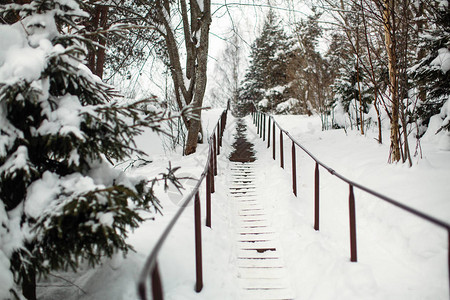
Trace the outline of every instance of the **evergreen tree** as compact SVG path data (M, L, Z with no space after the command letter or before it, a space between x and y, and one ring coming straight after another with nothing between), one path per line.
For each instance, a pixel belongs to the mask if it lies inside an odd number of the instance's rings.
M142 220L138 211L143 209L159 212L160 207L153 193L152 184L143 179L127 177L122 171L114 169L109 162L124 160L134 152L133 137L139 134L145 125L160 131L159 123L165 116L148 105L148 101L121 104L114 99L114 91L95 77L84 65L85 51L88 34L82 24L87 15L89 1L73 0L36 0L24 5L8 4L0 6L0 16L13 15L20 16L20 20L14 24L0 26L0 124L0 273L0 297L5 297L8 290L20 294L20 288L14 287L12 280L22 287L22 294L28 299L35 299L36 276L44 276L54 269L76 269L81 260L85 260L93 266L99 263L103 257L110 257L118 251L126 252L132 248L125 241L129 229L135 228ZM163 179L177 182L172 169Z
M332 70L331 73L327 62L317 50L319 41L323 31L319 24L320 13L316 13L297 23L294 35L295 44L291 52L288 69L288 76L289 80L292 84L291 90L299 100L298 112L310 114L314 111L324 113L326 110L326 101L331 91L329 87L332 81Z
M332 86L335 95L332 104L333 108L340 110L348 115L351 127L360 124L360 116L359 112L362 108L362 112L368 113L369 105L373 99L373 89L365 83L364 72L361 67L358 72L356 69L356 64L350 62L347 66L340 69L338 76ZM333 122L333 127L337 128L346 127L347 124L341 124L342 119L337 118ZM360 108L360 99L363 106L364 107Z
M417 115L419 123L422 127L420 134L424 133L431 117L439 113L443 105L448 99L450 95L450 69L449 65L450 55L450 11L448 5L443 2L432 1L434 2L427 7L427 20L428 25L420 37L420 50L424 52L423 57L410 69L410 73L417 86L426 91L425 96L418 104L417 111ZM443 129L450 130L450 123L443 124Z
M286 73L288 62L288 55L290 48L290 40L284 32L274 12L270 10L263 26L261 34L251 46L250 65L244 79L240 93L240 100L246 103L255 103L261 108L266 111L273 111L277 105L289 99L289 86Z

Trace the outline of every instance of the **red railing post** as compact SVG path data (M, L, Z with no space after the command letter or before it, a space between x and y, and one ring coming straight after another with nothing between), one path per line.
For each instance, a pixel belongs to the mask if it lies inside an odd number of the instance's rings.
M283 132L280 128L280 164L281 168L284 168L284 157L283 136Z
M259 128L259 134L260 138L262 138L262 134L263 120L263 115L264 114L260 113Z
M265 141L266 131L266 114L264 114L263 117L263 131L262 129L263 135L263 141Z
M351 257L351 261L353 262L357 262L357 250L356 229L356 220L355 205L355 201L353 189L353 187L350 183L349 188L349 206L350 228L350 239Z
M296 166L296 155L295 144L293 140L292 141L292 174L293 188L293 192L296 197L297 195L297 191Z
M275 125L275 121L273 119L273 158L275 161L276 157L276 134L275 129L276 129Z
M221 140L220 133L220 129L218 125L217 127L217 155L220 155L220 138Z
M269 117L268 120L268 136L267 134L268 139L267 148L270 148L270 144L271 136L270 138L271 132L271 117Z
M202 291L203 285L202 260L202 250L201 227L201 214L200 201L199 192L197 191L195 198L194 204L195 216L195 239L196 261L196 280L195 291L198 292Z
M218 172L217 163L217 151L216 146L217 144L216 139L216 135L214 132L213 137L213 158L214 164L213 162L214 168L214 176L217 176Z
M158 267L158 265L156 262L155 265L151 275L151 283L153 300L163 300L163 296L162 285Z
M261 113L257 112L256 122L257 132L258 136L260 132L259 131L260 118L260 114Z
M220 133L219 146L222 147L223 137L224 128L225 122L224 118L222 115L219 127L220 129Z
M214 160L211 154L210 159L210 167L208 168L208 172L207 177L210 176L210 191L211 193L215 193L215 181L213 168Z
M206 178L206 226L211 228L211 191L212 183L214 179L214 177L211 170L212 169L211 166L208 168L208 172Z
M225 111L222 115L221 131L222 137L224 132L225 128L227 119L227 114Z
M320 212L319 197L320 188L319 183L320 185L319 166L317 162L316 161L315 172L315 181L314 206L314 228L317 232L319 229L319 216Z

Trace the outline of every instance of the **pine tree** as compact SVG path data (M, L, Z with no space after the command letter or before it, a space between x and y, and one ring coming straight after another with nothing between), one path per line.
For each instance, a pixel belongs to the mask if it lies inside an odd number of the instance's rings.
M17 294L21 291L12 285L12 273L16 284L22 285L22 294L28 299L35 299L36 276L44 276L54 269L76 269L81 261L85 260L93 266L99 263L103 257L110 257L118 251L125 253L132 248L125 240L130 229L137 227L142 220L138 212L142 209L159 212L160 206L147 180L129 177L122 172L113 168L109 162L125 160L135 151L133 137L139 134L145 125L160 131L159 123L165 116L151 107L147 101L120 104L115 98L116 94L112 88L104 84L84 66L85 51L88 34L82 25L84 19L88 17L88 1L74 0L36 0L24 5L10 4L0 6L0 16L13 15L20 16L18 23L0 26L0 37L2 44L0 55L0 271L5 274L0 291L0 297L5 297L8 289ZM164 178L176 182L172 169Z
M254 103L260 106L264 110L269 111L273 111L277 105L289 99L289 87L286 73L288 62L288 53L290 49L290 40L284 32L274 12L270 10L263 26L261 34L251 46L250 65L244 79L240 93L240 99L245 103Z
M450 71L448 66L448 62L450 58L450 13L448 5L434 1L427 8L427 20L428 25L420 37L420 50L423 51L423 57L410 69L410 73L416 85L426 91L424 99L418 104L417 115L419 123L422 127L420 134L424 133L432 116L438 114L450 95ZM443 129L450 130L450 123L443 124Z
M293 93L299 100L298 113L312 114L313 110L317 112L324 113L326 110L326 99L330 97L331 90L329 87L331 83L332 76L327 62L318 51L318 47L319 39L322 35L323 31L318 21L321 16L321 13L316 13L297 23L294 33L294 46L290 52L290 58L287 71L288 75L288 81L291 82L291 89Z
M353 59L353 63L349 62L346 67L342 67L339 71L338 76L332 86L335 95L332 104L333 108L343 109L346 114L348 114L351 126L360 124L360 111L368 114L369 106L373 99L373 89L365 83L365 74L362 68L356 71L356 65ZM336 128L346 127L346 124L341 124L334 122L333 125ZM360 109L360 98L363 107Z

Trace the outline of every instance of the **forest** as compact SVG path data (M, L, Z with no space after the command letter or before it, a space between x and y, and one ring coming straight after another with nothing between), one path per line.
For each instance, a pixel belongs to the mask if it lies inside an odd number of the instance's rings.
M422 156L421 138L427 134L440 135L440 150L450 151L450 13L448 0L311 0L212 2L208 0L118 0L102 1L80 0L2 0L0 7L0 299L36 299L36 282L56 270L77 270L83 261L93 267L120 251L126 254L134 248L126 241L130 231L145 221L140 212L149 211L156 216L163 210L155 190L157 185L181 187L178 169L170 164L165 171L150 178L132 176L115 166L124 162L144 165L152 163L136 145L135 139L146 130L158 133L166 149L188 156L194 155L207 136L203 115L210 108L225 107L230 101L234 117L243 117L255 109L272 114L320 116L322 130L358 130L363 137L368 130L377 130L377 143L389 142L388 163L413 166L415 158ZM251 12L256 22L243 17Z

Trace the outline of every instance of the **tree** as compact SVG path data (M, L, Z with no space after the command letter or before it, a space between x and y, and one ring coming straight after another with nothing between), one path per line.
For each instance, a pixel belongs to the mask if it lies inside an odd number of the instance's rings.
M14 14L21 17L15 24L0 26L1 51L0 56L0 271L5 275L0 290L0 296L5 297L8 290L17 295L21 290L12 285L12 278L21 288L24 298L35 299L36 276L44 276L54 269L76 269L80 261L85 260L93 266L119 251L125 253L132 248L126 241L128 230L137 227L142 220L139 211L145 209L157 213L161 209L150 185L146 179L130 177L112 167L110 162L124 160L135 152L133 139L146 125L160 132L159 122L167 117L163 112L154 111L148 100L130 103L119 103L113 89L96 78L83 64L85 56L85 43L89 43L83 23L89 9L88 2L79 0L35 0L26 5L9 4L0 6L0 16ZM177 184L173 169L163 177Z
M423 16L424 12L421 13L421 21L425 22L426 27L418 25L420 46L419 50L421 54L417 56L416 64L410 69L410 73L415 83L419 88L419 101L418 105L417 116L420 128L419 137L424 133L432 116L438 114L450 95L450 74L447 60L448 62L450 55L450 13L447 6L439 4L436 0L425 8L423 3L418 8L419 10L425 10L427 17ZM450 130L450 124L443 124L442 129ZM423 97L420 93L424 91Z
M222 105L229 100L232 104L233 108L233 114L238 115L240 111L239 106L239 85L241 80L242 48L241 50L242 44L239 34L239 29L235 28L232 32L231 38L227 39L227 43L225 48L215 64L214 79L216 79L212 83L211 94L212 102L214 102Z
M290 47L290 40L281 28L274 11L270 10L265 21L261 34L251 46L250 65L243 81L240 96L241 101L254 103L260 106L263 110L270 111L274 111L279 104L286 101L290 98L287 76L288 54Z
M201 127L201 109L205 92L207 79L207 66L209 46L209 32L211 20L211 4L210 0L199 1L195 0L189 1L189 5L183 0L176 1L170 0L158 0L154 1L144 1L149 8L148 12L145 17L149 25L152 25L154 30L164 39L165 45L167 51L177 104L181 110L190 105L195 111L192 118L184 117L183 119L188 131L188 135L185 150L186 155L193 154L196 150L200 134L200 141L202 136ZM183 41L178 41L178 29L176 23L178 20L182 27L182 35ZM186 56L182 59L181 54L183 42ZM182 61L186 61L185 68L182 67Z
M296 98L300 100L298 112L312 114L313 110L322 114L326 114L326 99L331 97L331 91L330 87L333 76L330 76L330 69L327 62L318 51L319 38L321 38L323 31L318 21L321 16L321 13L316 12L297 23L295 28L294 35L295 44L292 48L289 62L287 70L288 80L292 85L291 89Z

